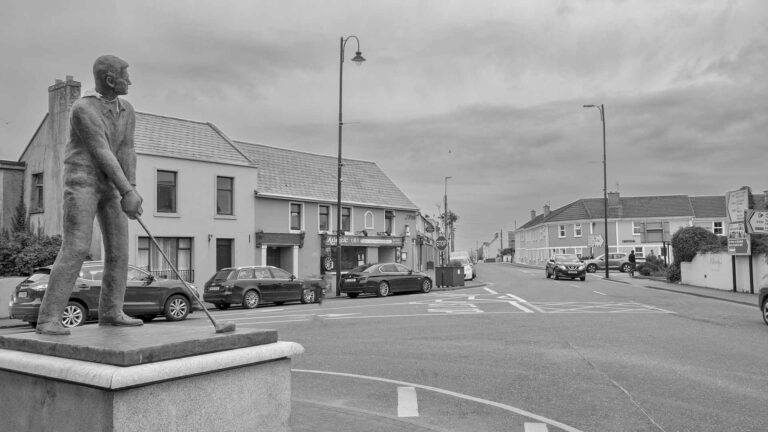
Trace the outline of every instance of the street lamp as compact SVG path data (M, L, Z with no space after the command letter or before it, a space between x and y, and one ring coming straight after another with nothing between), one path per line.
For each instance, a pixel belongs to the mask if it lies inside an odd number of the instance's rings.
M447 219L448 215L447 192L447 181L453 177L447 176L445 178L445 182L444 205L444 229L447 239L449 235L448 228L448 221ZM443 257L443 264L445 267L445 257ZM449 257L451 249L449 246ZM450 245L450 241L447 243Z
M351 60L360 66L365 59L361 55L359 39L356 36L352 35L347 37L342 36L340 39L340 62L339 85L339 114L338 137L338 165L337 188L337 213L336 236L337 257L336 262L336 296L340 296L341 276L341 261L342 257L341 248L341 209L342 179L342 128L343 124L342 113L343 66L345 45L349 39L354 38L357 43L357 50L355 55Z
M604 106L603 104L597 105L590 104L588 105L584 105L585 108L597 108L600 113L603 130L603 157L604 191L604 229L605 233L604 246L605 275L605 279L609 279L608 252L608 210L607 187L607 178L606 155L606 138L605 125Z

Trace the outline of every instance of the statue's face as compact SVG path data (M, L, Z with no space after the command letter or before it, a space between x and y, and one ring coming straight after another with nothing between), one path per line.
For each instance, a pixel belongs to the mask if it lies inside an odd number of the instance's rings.
M110 86L114 88L115 93L118 95L126 95L128 92L128 88L131 84L127 67L122 69L121 75L114 78L110 77L107 77L107 81Z

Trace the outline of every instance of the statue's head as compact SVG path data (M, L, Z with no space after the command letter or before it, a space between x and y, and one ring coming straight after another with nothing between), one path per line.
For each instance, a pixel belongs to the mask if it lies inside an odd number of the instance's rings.
M96 91L101 94L107 96L127 95L128 87L131 84L127 69L129 64L118 57L111 55L105 55L96 59L93 66L93 72L95 83Z

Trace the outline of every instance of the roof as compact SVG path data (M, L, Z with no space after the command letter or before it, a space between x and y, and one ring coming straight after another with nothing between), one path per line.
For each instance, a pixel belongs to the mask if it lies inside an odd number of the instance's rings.
M236 141L236 145L258 164L258 195L278 198L310 200L324 202L335 202L337 198L337 187L338 161L336 157L321 155L251 143ZM366 161L343 159L342 178L342 199L343 203L380 207L414 210L419 210L410 200L375 163Z
M669 196L619 197L619 205L608 205L608 217L612 219L638 219L668 217L719 218L727 217L725 202L725 196L713 196L691 197L684 195L671 195ZM601 219L605 213L604 198L586 198L578 200L552 211L548 215L540 214L525 224L519 229L528 229L546 223L584 220Z
M149 155L246 166L254 166L253 162L224 134L214 124L193 121L146 113L136 112L135 148L137 153Z

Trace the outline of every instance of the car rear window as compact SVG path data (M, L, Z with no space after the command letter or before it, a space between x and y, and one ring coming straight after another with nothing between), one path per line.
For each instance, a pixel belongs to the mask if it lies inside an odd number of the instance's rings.
M212 279L214 281L223 281L228 279L234 272L231 270L221 270L216 273Z
M350 272L354 273L365 272L369 273L373 271L374 269L373 265L371 264L366 264L353 268Z
M27 283L34 283L47 280L49 279L49 273L45 272L47 273L35 273L29 276L25 281Z

